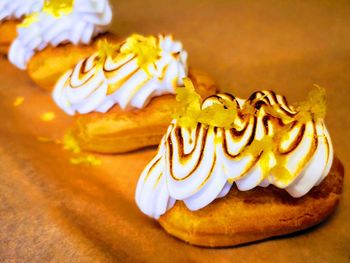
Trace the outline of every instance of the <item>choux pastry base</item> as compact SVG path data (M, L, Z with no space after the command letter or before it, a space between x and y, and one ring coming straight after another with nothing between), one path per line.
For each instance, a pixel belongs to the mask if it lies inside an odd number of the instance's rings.
M21 22L18 20L7 20L9 21L4 21L0 22L0 33L1 31L0 38L0 54L5 55L7 55L9 48L11 44L16 37L17 35L17 31L16 29L17 25Z
M190 211L183 202L176 202L175 206L160 217L159 222L164 229L172 235L191 244L208 247L220 247L233 246L291 233L311 227L319 223L329 216L334 210L338 203L342 189L344 172L344 168L338 159L335 158L332 168L329 174L320 185L314 188L302 198L292 198L285 190L270 186L266 188L257 187L249 191L244 192L238 191L234 185L228 195L223 198L216 200L207 206L197 211Z
M116 104L111 110L106 113L99 113L95 112L77 116L76 127L72 129L72 134L75 138L83 150L101 153L122 153L142 148L147 146L158 145L172 119L172 113L176 105L176 99L174 95L163 95L152 99L150 103L143 109L123 110ZM189 76L193 82L197 92L203 97L215 94L217 89L213 81L206 75L197 71L191 71Z
M51 91L59 78L68 70L72 68L81 60L93 54L96 50L96 45L99 39L105 38L109 41L113 42L113 41L117 42L118 38L110 33L97 36L90 45L74 45L70 43L60 45L56 47L49 46L43 50L35 54L31 59L28 64L27 72L30 77L38 86L46 90Z

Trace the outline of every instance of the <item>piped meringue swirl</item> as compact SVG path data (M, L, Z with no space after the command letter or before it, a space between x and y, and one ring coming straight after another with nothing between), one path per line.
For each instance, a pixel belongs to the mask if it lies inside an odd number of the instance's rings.
M284 97L269 91L260 91L255 93L247 100L237 99L229 94L221 94L209 97L202 104L202 110L213 104L221 104L226 101L233 102L237 105L237 115L234 119L234 128L224 128L199 123L193 127L181 127L175 119L168 129L160 144L157 154L143 171L138 182L136 192L136 202L140 209L146 214L157 219L173 206L176 200L182 200L190 210L197 210L206 206L216 199L225 196L235 184L240 191L247 191L256 187L265 187L272 185L284 189L292 196L296 198L304 195L309 192L312 187L319 185L329 172L333 161L333 149L330 137L322 118L312 119L300 119L295 108L289 105ZM254 113L249 113L248 109L254 109Z
M27 63L36 52L40 51L49 45L56 46L62 43L85 44L89 44L93 37L103 32L105 32L112 19L112 11L108 0L65 0L65 2L71 1L72 7L72 11L62 5L65 10L70 12L60 12L60 10L53 10L45 7L39 12L33 14L29 17L20 25L17 28L18 35L12 44L9 51L9 60L20 69L26 69ZM54 8L59 9L61 4L58 2ZM55 2L52 0L47 3Z
M132 50L139 49L138 46L142 41L131 49L128 45L132 36L122 43L117 51L113 53L114 56L109 55L102 59L97 53L78 63L76 67L65 74L57 83L53 92L53 98L57 105L68 114L72 115L76 113L84 114L94 111L106 113L113 105L118 104L122 109L131 108L144 108L151 99L151 98L165 94L171 94L175 93L175 88L183 84L183 78L187 76L187 52L183 50L181 43L173 40L173 36L167 36L159 35L155 40L155 49L158 50L154 57L154 61L148 65L140 65L138 61L139 57L146 54L138 54ZM127 53L122 50L129 50ZM139 35L136 39L140 39Z
M36 12L39 12L42 8L44 0L1 0L0 3L0 21L4 20L15 19L19 19L26 15Z

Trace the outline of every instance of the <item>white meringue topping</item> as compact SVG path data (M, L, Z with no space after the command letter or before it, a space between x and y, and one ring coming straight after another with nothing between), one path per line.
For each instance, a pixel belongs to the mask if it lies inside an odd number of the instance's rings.
M89 44L93 37L100 33L105 32L112 19L112 11L108 0L74 0L71 12L66 13L57 11L60 15L55 16L51 13L44 10L33 14L28 18L31 22L25 21L17 27L18 35L12 44L9 51L9 60L20 69L26 69L27 63L36 52L41 50L49 45L56 46L62 43L85 44Z
M57 105L68 114L72 115L76 113L86 114L93 111L102 112L107 112L113 105L118 104L122 109L131 108L144 108L153 97L165 94L173 94L175 88L183 84L182 79L187 76L187 52L183 50L181 43L173 40L173 36L162 36L145 38L137 35L133 35L120 45L120 46L115 52L101 59L97 53L78 63L76 67L65 74L57 83L53 92L53 98ZM140 65L140 57L147 56L142 50L138 52L140 46L146 49L143 42L149 40L149 38L153 38L154 47L150 47L155 53L152 60L146 65ZM136 44L130 47L130 42L133 38L137 39Z
M244 101L225 94L221 94L207 98L202 105L202 109L215 103L219 104L228 101L237 103L238 113L235 119L233 128L216 127L199 123L193 127L180 127L175 119L161 141L157 154L143 171L137 185L136 194L136 203L145 214L157 218L169 210L176 200L182 200L190 210L197 210L206 206L216 199L224 196L229 192L231 187L236 187L241 191L247 191L256 187L266 187L271 184L279 188L285 189L290 195L296 198L304 195L309 192L311 188L321 183L330 171L333 158L333 149L331 140L322 118L302 119L294 108L288 105L284 97L269 91L262 91L253 94L248 100ZM248 106L253 106L255 113L243 113Z
M0 3L0 21L5 20L15 19L19 19L26 15L31 14L35 12L39 12L42 8L44 0L1 0Z

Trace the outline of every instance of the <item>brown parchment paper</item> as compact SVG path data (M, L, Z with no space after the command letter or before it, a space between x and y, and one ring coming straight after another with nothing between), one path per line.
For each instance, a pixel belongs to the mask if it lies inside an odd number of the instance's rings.
M5 59L0 59L0 262L132 262L137 261L162 262L350 262L350 215L349 180L346 173L343 198L335 214L323 224L310 230L297 234L239 247L224 249L207 249L190 246L167 235L156 222L144 216L137 208L134 201L134 192L139 173L154 154L154 148L128 154L112 156L101 156L102 165L97 167L75 166L69 164L70 153L61 149L58 144L38 142L37 137L60 138L72 121L55 106L49 95L36 87L25 74L9 64ZM122 0L113 2L115 14L112 30L122 38L134 32L146 34L162 32L171 33L181 40L188 51L191 65L207 72L215 78L223 91L229 91L244 98L257 89L273 89L287 96L290 102L303 99L314 83L326 87L328 94L328 108L327 123L332 137L337 155L342 161L347 172L350 168L350 110L350 1L251 1L169 0L155 1ZM56 112L56 119L51 122L42 122L39 115L48 111ZM18 95L26 98L21 106L13 107L13 102Z

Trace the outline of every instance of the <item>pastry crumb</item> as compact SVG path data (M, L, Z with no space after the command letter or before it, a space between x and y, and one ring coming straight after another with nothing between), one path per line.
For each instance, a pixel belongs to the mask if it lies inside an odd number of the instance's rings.
M24 97L18 97L14 100L13 105L15 107L17 107L21 105L24 101Z
M100 159L93 155L86 155L88 156L84 156L72 157L70 159L70 163L74 165L86 164L87 165L96 166L101 165L102 161Z
M64 136L62 144L63 144L63 148L66 150L68 150L74 153L80 153L81 151L80 147L78 143L70 131L68 131Z
M43 113L40 117L40 119L43 121L48 121L46 122L51 121L56 117L54 112L47 112Z

